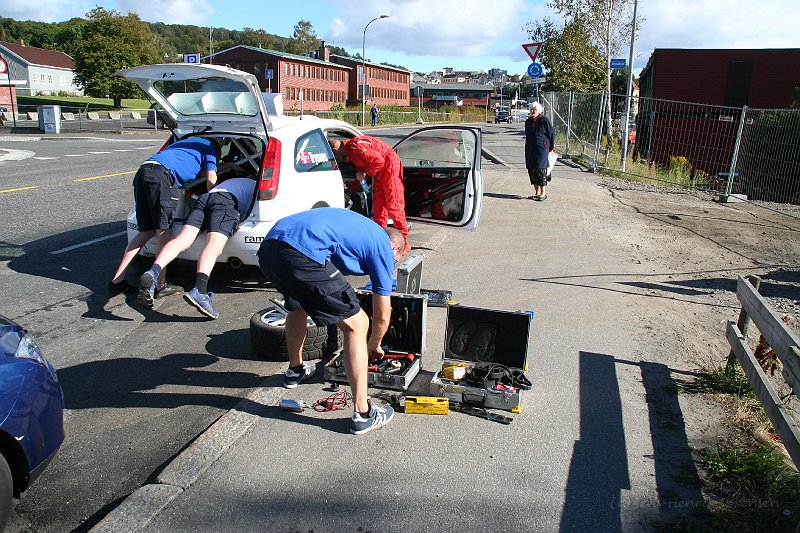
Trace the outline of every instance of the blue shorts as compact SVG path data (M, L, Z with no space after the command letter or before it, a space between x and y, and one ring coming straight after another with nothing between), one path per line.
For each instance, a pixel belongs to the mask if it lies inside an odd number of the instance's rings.
M185 225L196 227L200 229L222 234L230 238L238 229L240 216L234 195L228 192L214 192L200 195L185 221Z
M258 254L260 268L266 277L284 296L284 307L290 311L302 308L318 327L333 325L357 314L360 309L358 297L342 273L329 261L322 265L314 261L284 242L275 240L264 240L261 245Z
M168 229L172 226L178 203L178 192L174 179L168 169L158 164L146 163L141 165L133 180L135 205L138 231L142 232L157 229Z

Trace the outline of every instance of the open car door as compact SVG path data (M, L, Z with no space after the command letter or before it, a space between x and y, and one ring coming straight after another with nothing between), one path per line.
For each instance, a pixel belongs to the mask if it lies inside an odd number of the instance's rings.
M477 230L481 210L483 187L481 171L481 133L479 129L455 126L435 126L420 129L405 138L394 147L403 164L406 214L407 220L452 226L468 230Z

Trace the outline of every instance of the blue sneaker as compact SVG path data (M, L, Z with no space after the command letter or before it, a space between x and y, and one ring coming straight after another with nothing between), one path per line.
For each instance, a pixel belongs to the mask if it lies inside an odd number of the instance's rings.
M141 275L137 300L144 308L152 309L154 305L155 291L157 282L156 277L152 271L148 270Z
M374 429L380 429L392 420L394 413L394 409L388 405L378 406L369 398L368 403L370 407L369 414L367 418L362 417L357 411L352 416L352 425L350 431L351 434L360 435L366 433Z
M298 372L294 371L289 367L284 374L284 387L290 389L297 387L300 382L313 376L316 370L316 365L309 363L303 363L303 372Z
M194 287L189 293L184 294L184 299L189 303L195 306L198 311L211 319L215 319L219 317L219 313L213 308L212 301L213 292L201 293Z

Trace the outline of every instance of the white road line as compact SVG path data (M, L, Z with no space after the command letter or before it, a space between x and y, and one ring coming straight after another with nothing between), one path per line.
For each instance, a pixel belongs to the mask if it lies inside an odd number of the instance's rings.
M113 152L107 151L90 151L89 154L109 154Z
M132 149L114 149L114 152L128 152L133 151Z
M56 255L76 249L91 245L93 244L124 235L126 235L126 231L120 232L102 237L88 241L50 252L51 254Z
M87 154L65 154L64 157L83 157Z
M58 159L58 157L49 157L39 156L35 156L34 159L39 160L51 160Z

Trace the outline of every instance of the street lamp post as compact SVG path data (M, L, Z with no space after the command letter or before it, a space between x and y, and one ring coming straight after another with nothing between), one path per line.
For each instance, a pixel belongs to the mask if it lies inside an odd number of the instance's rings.
M365 113L366 91L367 84L366 83L366 74L365 51L365 46L366 32L369 25L376 20L389 18L389 15L383 14L369 21L366 25L363 32L362 45L362 102L361 125L364 126L365 122Z

